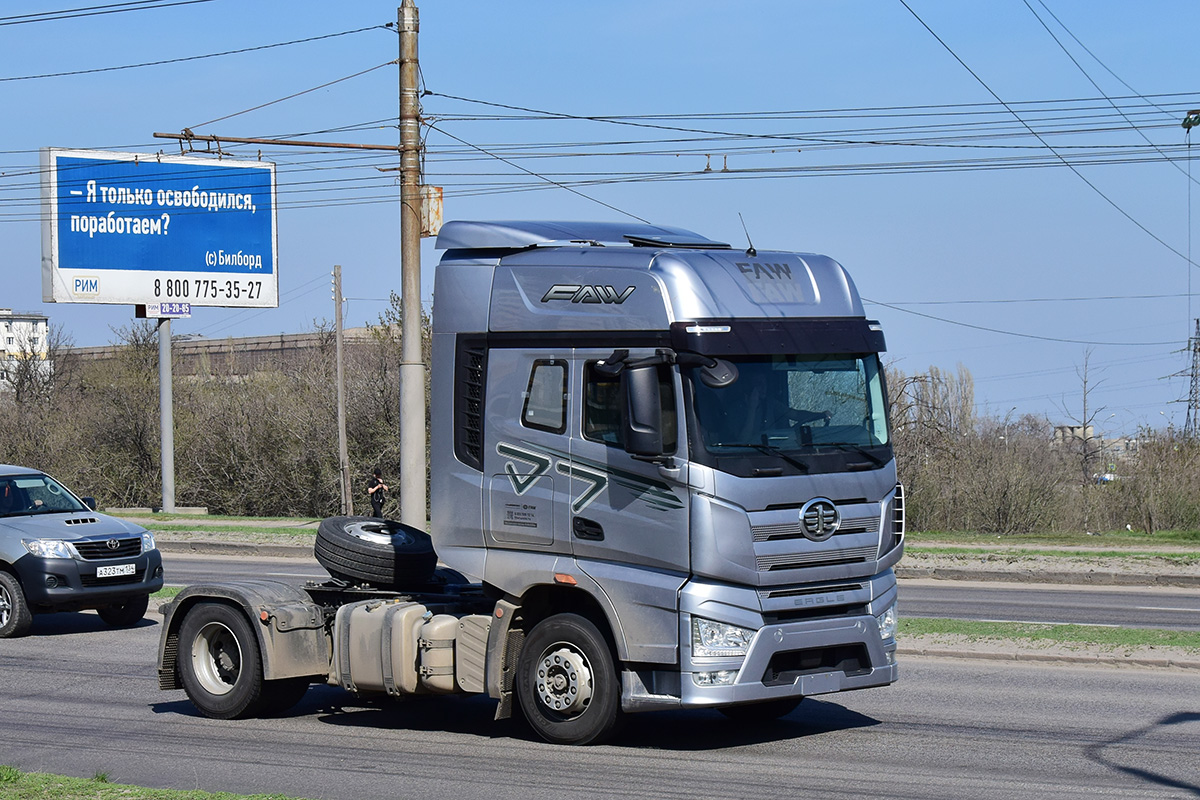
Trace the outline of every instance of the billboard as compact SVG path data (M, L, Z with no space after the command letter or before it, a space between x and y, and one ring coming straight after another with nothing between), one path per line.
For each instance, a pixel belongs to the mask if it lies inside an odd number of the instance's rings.
M42 150L43 250L42 255L43 301L52 302L243 307L278 307L275 169L272 163L46 148Z

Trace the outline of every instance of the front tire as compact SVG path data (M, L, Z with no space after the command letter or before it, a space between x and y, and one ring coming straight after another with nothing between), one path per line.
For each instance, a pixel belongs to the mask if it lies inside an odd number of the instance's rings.
M26 635L29 631L32 624L32 615L19 582L11 573L0 570L0 638L14 638Z
M246 617L237 609L218 603L202 603L191 609L183 620L179 636L179 668L181 682L189 698L203 715L218 719L238 719L255 716L269 698L264 695L264 683L259 645Z
M104 622L113 628L123 628L132 627L142 620L148 607L149 595L142 595L120 604L116 604L97 609L97 613Z
M558 614L538 623L526 638L519 661L515 685L520 706L525 717L536 732L547 741L558 744L598 744L615 734L620 721L620 695L616 670L611 650L603 635L592 622L576 614Z

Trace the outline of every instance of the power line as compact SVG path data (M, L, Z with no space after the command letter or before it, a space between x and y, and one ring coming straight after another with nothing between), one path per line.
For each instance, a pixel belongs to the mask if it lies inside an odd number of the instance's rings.
M1186 255L1177 250L1147 228L1117 204L1063 157L1015 111L1011 109L989 85L962 60L957 54L904 0L898 0L940 45L998 102L1002 104L1016 119L1068 168L1098 195L1123 216L1161 245L1194 267L1198 266Z
M349 35L386 27L382 25L376 25L357 29L287 41L214 53L115 66L22 76L4 77L0 78L0 82L20 81L100 73L188 62L283 47Z
M1174 342L1107 342L1061 338L1022 333L972 324L936 316L863 297L863 301L874 305L940 322L982 331L1017 337L1050 342L1102 346L1162 346L1178 344Z
M175 0L171 3L160 0L132 0L127 2L47 12L0 17L0 26L6 26L63 20L84 17L108 15L133 11L142 11L211 2L213 0Z
M437 127L430 122L427 127L440 133L460 143L476 149L512 167L555 186L561 188L597 204L645 223L650 224L648 220L593 197L564 184L542 176L512 161L501 156L495 155Z
M392 60L346 76L262 104L187 127L193 129L235 117L295 98L369 73L387 66L395 65L398 61Z

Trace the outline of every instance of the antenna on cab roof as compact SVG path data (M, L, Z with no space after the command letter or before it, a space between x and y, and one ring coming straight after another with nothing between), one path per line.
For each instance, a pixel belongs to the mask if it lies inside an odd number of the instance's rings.
M756 250L753 245L746 225L742 215L739 211L738 215L742 225L749 245L746 251L746 255L753 257L757 255Z

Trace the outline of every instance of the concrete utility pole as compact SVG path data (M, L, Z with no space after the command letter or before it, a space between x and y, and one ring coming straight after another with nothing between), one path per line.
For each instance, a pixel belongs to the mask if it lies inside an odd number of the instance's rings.
M339 442L339 464L341 476L342 514L353 515L353 498L348 451L345 395L343 330L343 300L340 265L335 265L333 272L333 298L335 302L335 338L337 419Z
M425 374L422 343L420 257L421 215L420 132L418 85L418 10L413 0L404 0L398 12L400 79L401 214L401 307L402 341L400 376L401 432L400 487L401 521L422 531L426 529L427 488Z
M175 498L174 444L173 435L173 406L171 344L171 322L168 317L159 320L158 331L160 401L161 468L162 476L162 513L174 513L176 509Z

